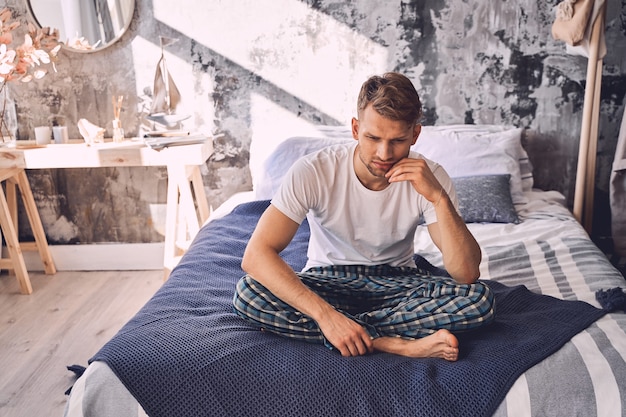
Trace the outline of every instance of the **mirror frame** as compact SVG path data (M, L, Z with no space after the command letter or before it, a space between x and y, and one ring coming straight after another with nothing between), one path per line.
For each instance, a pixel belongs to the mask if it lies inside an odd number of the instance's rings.
M72 52L85 54L96 53L106 49L117 43L128 30L134 18L136 5L136 0L127 0L131 2L132 12L128 20L118 34L106 44L93 49L78 49L68 46L64 40L59 39L59 44L61 44L63 50ZM33 9L31 2L33 0L26 0L29 15L35 25L40 28L47 27L51 27L48 25L43 25L37 17ZM56 29L53 26L52 29Z

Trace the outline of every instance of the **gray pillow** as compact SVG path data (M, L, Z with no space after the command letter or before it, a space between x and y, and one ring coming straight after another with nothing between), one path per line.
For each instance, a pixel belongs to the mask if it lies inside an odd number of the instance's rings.
M457 194L461 215L466 223L477 223L481 222L490 223L519 223L520 221L512 201L510 189L510 174L502 174L500 175L485 175L461 177L452 178Z

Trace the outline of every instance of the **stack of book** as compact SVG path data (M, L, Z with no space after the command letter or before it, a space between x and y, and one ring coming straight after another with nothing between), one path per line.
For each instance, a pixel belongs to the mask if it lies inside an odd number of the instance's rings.
M182 131L154 131L144 134L144 143L149 147L156 150L160 150L167 147L202 143L208 138L202 134L191 134L190 132Z

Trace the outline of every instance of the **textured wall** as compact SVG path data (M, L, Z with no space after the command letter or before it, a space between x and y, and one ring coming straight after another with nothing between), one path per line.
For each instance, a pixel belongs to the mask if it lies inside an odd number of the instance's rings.
M82 117L111 130L110 94L123 94L127 97L122 120L129 135L138 133L159 54L158 35L181 39L165 51L172 74L182 92L190 117L186 127L217 135L216 152L202 172L210 203L215 207L235 192L250 189L253 183L248 166L251 148L268 151L276 138L311 132L316 124L346 125L353 115L358 88L367 76L389 70L405 72L420 90L425 106L425 124L476 123L509 124L531 128L537 137L533 144L540 186L561 191L572 201L587 59L566 55L564 44L553 40L550 32L556 0L532 1L427 0L423 1L325 0L183 0L175 4L166 0L137 0L134 20L127 34L114 46L93 54L62 52L57 72L39 81L11 88L18 108L21 138L26 138L34 118L53 113L66 115L72 124ZM162 169L92 169L88 175L79 170L56 170L29 173L49 239L55 242L148 242L161 240L166 179ZM623 110L626 87L626 10L624 0L609 2L607 36L609 54L605 59L598 154L597 197L599 218L606 218L608 179ZM8 0L8 5L27 18L26 8L21 0ZM606 225L598 222L598 233L606 232ZM74 127L69 133L78 138Z

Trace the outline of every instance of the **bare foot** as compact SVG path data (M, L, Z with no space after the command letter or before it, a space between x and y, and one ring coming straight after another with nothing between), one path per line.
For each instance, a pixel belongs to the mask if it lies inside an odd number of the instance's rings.
M441 358L450 361L457 361L459 351L457 338L446 329L442 329L431 335L418 339L409 340L396 337L381 337L374 339L374 349L379 351L396 354L403 356L418 358L424 358L428 357Z

